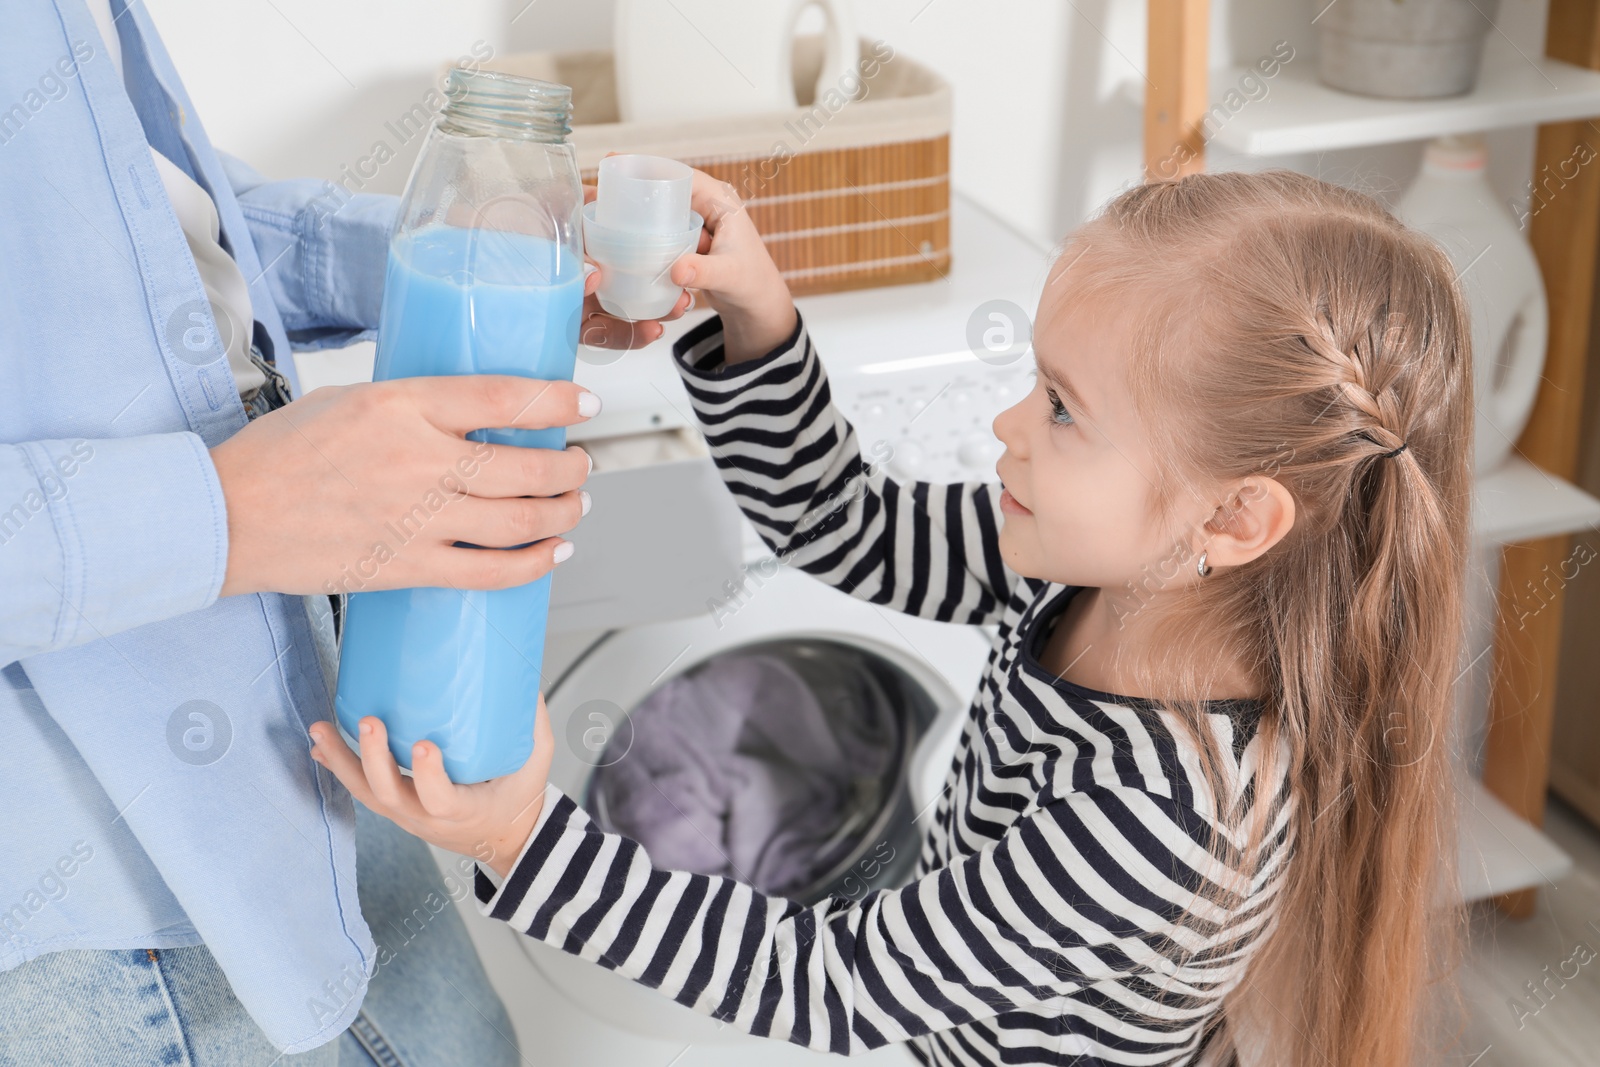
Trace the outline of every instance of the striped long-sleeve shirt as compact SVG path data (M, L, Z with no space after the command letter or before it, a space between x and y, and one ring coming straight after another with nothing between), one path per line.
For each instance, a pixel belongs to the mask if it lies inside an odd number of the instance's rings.
M713 319L679 340L674 352L716 463L742 508L781 559L874 604L948 622L997 625L997 635L912 882L902 887L802 906L724 877L656 869L640 844L598 828L571 800L550 786L538 824L504 884L481 868L476 889L482 910L545 942L603 965L740 1029L825 1051L851 1053L905 1040L922 1062L942 1064L1225 1064L1234 1058L1219 1009L1272 920L1272 904L1288 852L1288 759L1264 760L1253 703L1216 703L1206 713L1236 799L1219 807L1200 767L1200 752L1167 711L1151 701L1090 691L1041 668L1038 651L1074 589L1009 573L999 556L997 490L993 485L898 484L863 462L853 430L831 404L825 374L801 322L787 342L760 360L724 366L719 320ZM1264 861L1246 871L1240 861L1245 808L1266 813Z

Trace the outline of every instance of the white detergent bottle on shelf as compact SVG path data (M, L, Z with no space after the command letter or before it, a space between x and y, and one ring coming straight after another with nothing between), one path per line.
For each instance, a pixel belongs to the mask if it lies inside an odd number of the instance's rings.
M1450 254L1471 309L1475 403L1474 466L1479 475L1495 470L1507 460L1527 421L1536 396L1545 356L1548 326L1546 298L1540 269L1521 229L1495 195L1486 176L1486 149L1481 134L1437 138L1428 144L1420 173L1395 210L1401 220L1433 237Z

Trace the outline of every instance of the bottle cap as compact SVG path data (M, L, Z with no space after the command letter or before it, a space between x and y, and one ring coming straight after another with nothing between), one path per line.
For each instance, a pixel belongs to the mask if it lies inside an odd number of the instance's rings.
M1487 160L1486 142L1480 134L1442 136L1429 141L1425 149L1423 163L1425 168L1436 171L1456 172L1484 170Z

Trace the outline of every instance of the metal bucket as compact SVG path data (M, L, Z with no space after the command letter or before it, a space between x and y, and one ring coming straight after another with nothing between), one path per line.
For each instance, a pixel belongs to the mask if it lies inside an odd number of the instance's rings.
M1318 75L1323 84L1343 91L1385 98L1415 99L1457 96L1469 92L1476 83L1485 37L1497 12L1498 0L1332 0L1312 0L1321 13L1315 20L1319 45Z

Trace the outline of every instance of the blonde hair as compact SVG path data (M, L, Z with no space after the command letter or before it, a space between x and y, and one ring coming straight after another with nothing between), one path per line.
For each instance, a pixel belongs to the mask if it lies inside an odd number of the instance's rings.
M1454 781L1447 737L1459 662L1470 497L1471 359L1467 310L1448 257L1365 195L1292 172L1198 174L1131 188L1071 236L1062 251L1071 301L1106 289L1132 304L1136 326L1129 386L1154 438L1158 495L1163 505L1259 474L1277 479L1294 497L1297 521L1281 542L1249 564L1159 593L1160 646L1172 652L1222 634L1264 692L1262 752L1287 751L1293 799L1289 861L1280 874L1274 925L1225 1003L1228 1028L1270 1033L1272 1064L1405 1065L1419 1055L1431 981L1458 958L1460 910L1455 904ZM1169 701L1206 755L1207 778L1219 784L1217 742L1197 712L1208 688L1201 657L1179 655L1191 668ZM1258 851L1265 827L1258 825L1249 840Z

